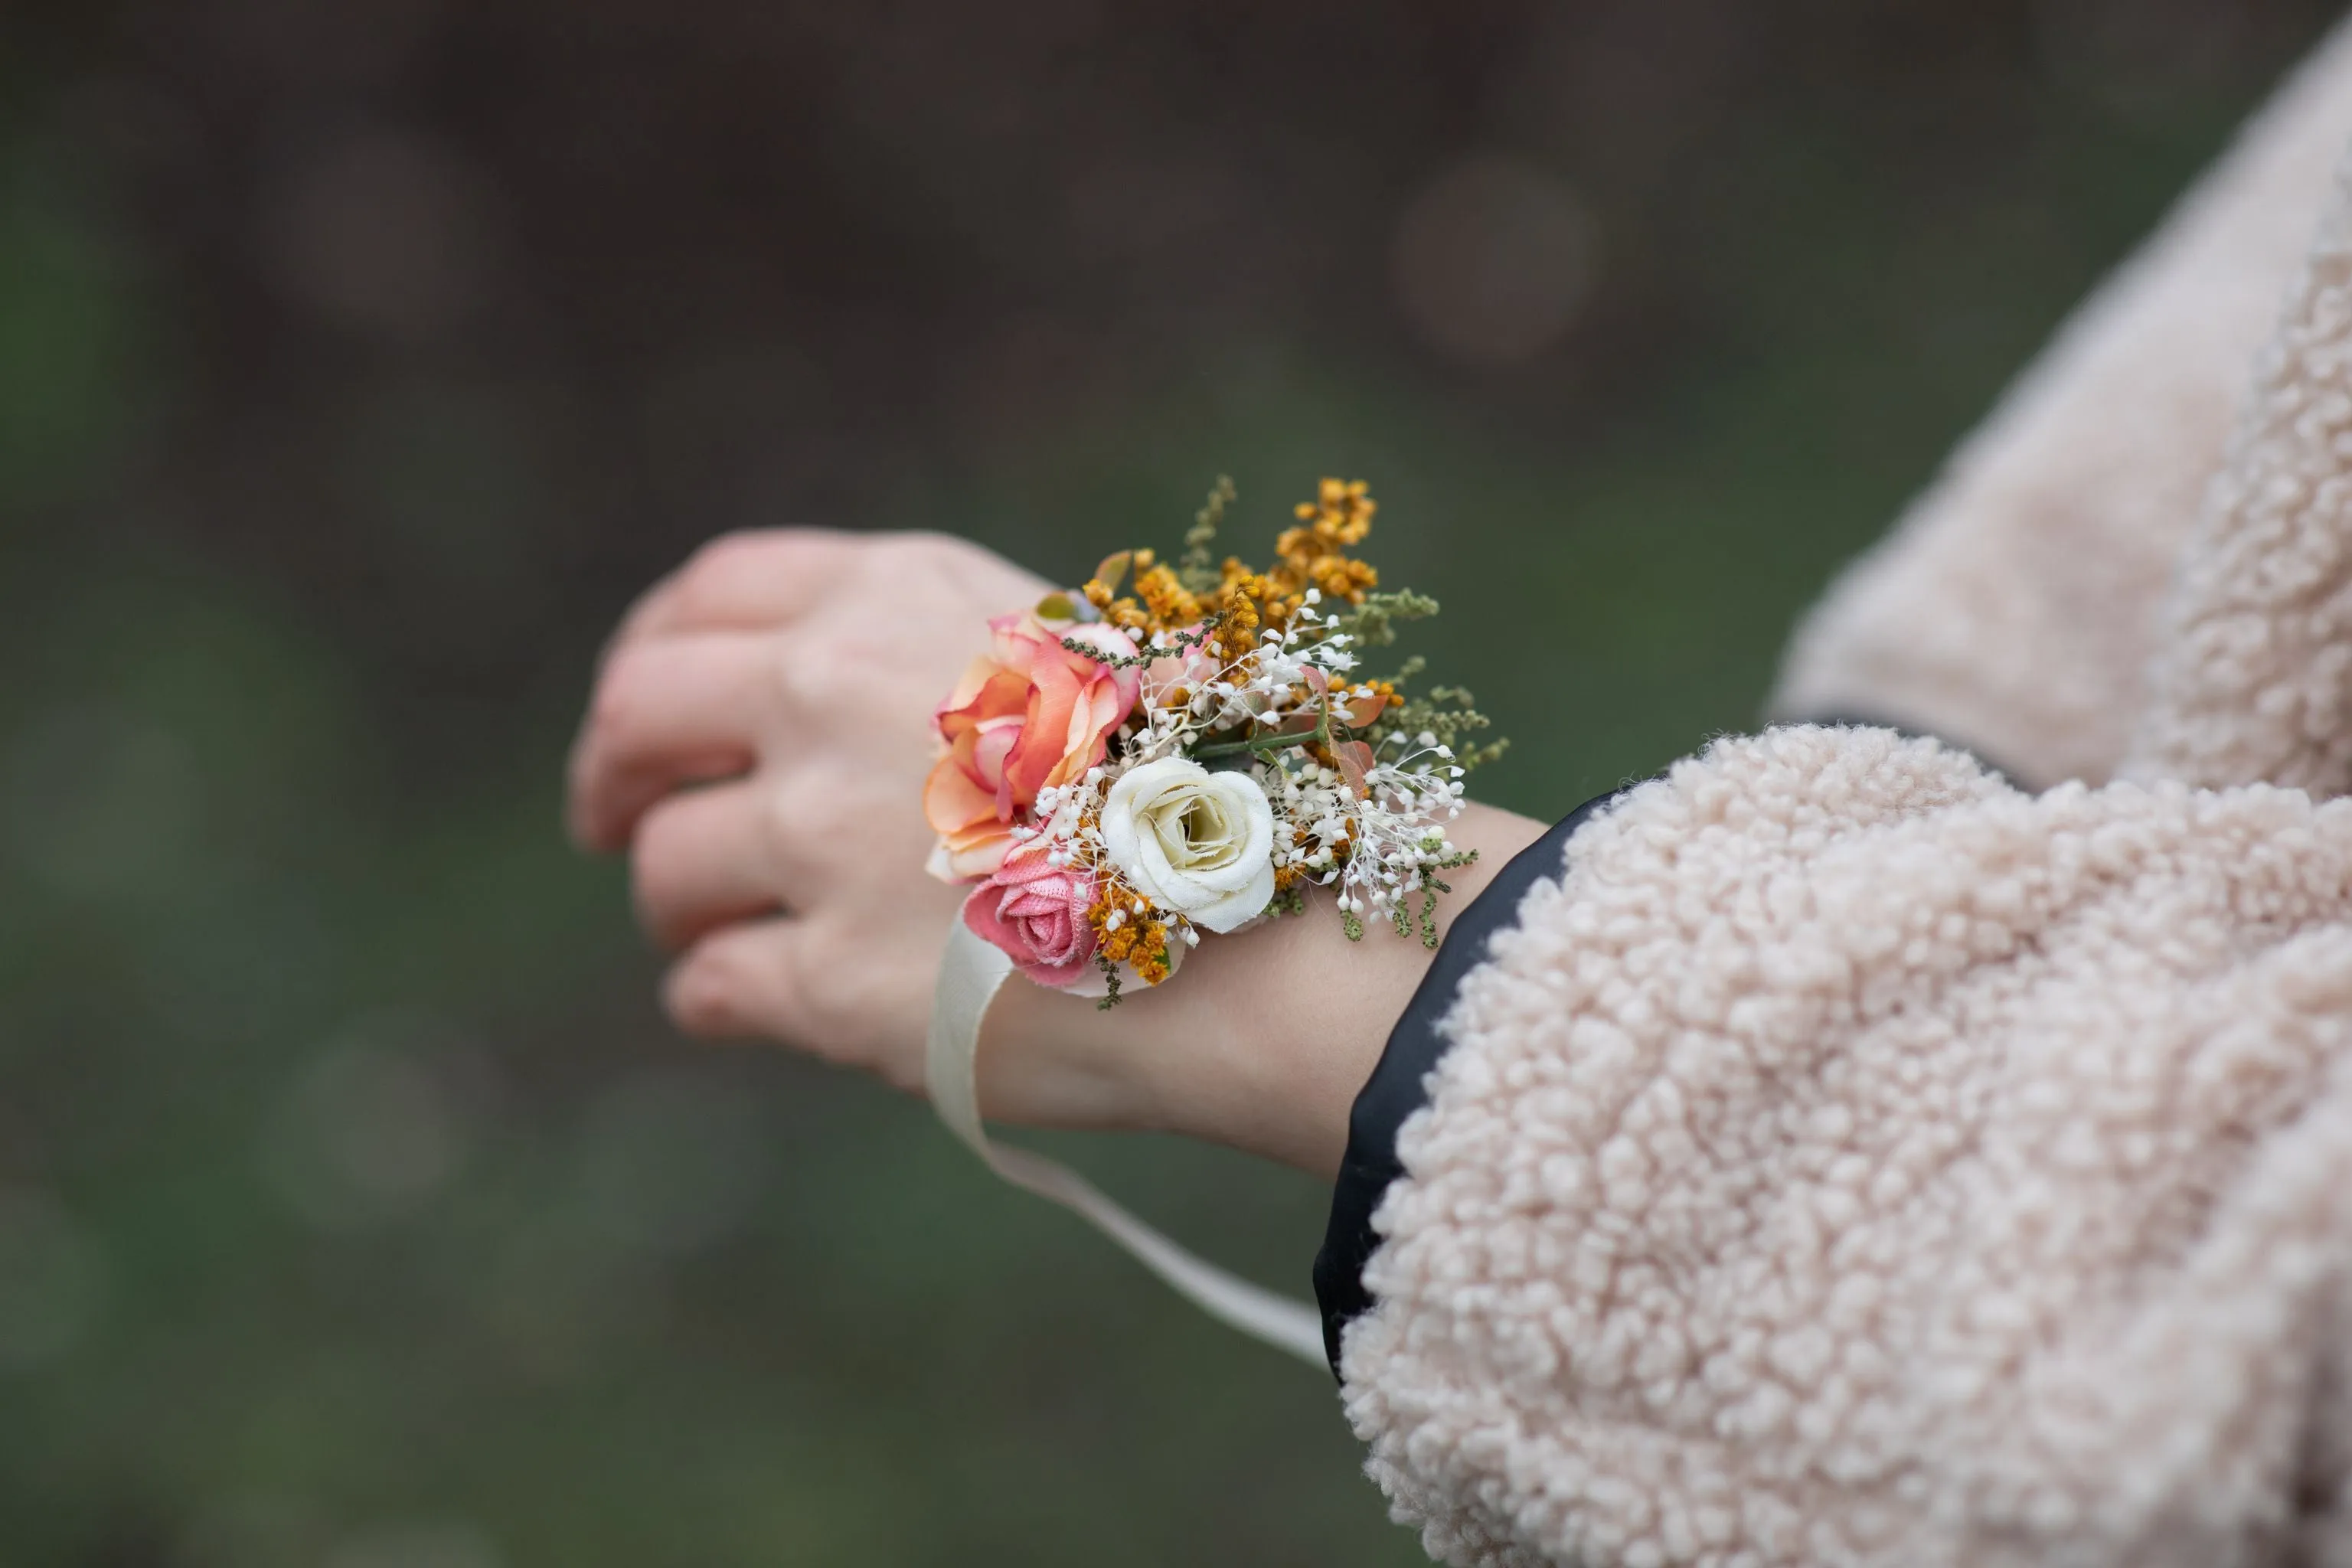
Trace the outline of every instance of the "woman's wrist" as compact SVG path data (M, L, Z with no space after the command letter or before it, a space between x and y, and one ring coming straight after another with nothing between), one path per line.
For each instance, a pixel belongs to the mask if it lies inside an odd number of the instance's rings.
M1171 1131L1245 1150L1327 1177L1336 1171L1346 1142L1349 1110L1433 957L1428 949L1377 928L1350 943L1327 909L1303 919L1283 918L1234 938L1206 941L1187 956L1180 984L1131 991L1117 1009L1013 981L990 1011L978 1062L983 1107L992 1116L1034 1123ZM1440 916L1464 909L1510 858L1546 831L1543 823L1474 804L1453 824L1451 837L1480 858L1451 874Z

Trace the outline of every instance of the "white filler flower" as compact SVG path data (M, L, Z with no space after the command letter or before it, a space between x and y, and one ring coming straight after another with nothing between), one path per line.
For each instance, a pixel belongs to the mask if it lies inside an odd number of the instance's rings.
M1213 773L1184 758L1167 758L1133 767L1110 785L1098 818L1103 846L1118 870L1134 888L1162 909L1184 916L1214 933L1228 933L1264 911L1275 893L1272 812L1261 785L1244 772Z

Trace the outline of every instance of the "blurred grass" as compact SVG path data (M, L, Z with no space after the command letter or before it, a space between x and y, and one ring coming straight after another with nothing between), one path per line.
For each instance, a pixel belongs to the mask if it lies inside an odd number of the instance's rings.
M334 606L120 513L175 376L168 310L55 145L24 134L0 151L0 1543L9 1563L483 1567L503 1563L1419 1563L1416 1546L1384 1522L1327 1382L1201 1321L1073 1221L982 1179L918 1108L774 1052L690 1049L661 1026L617 868L575 859L556 832L559 762L604 605L572 605L519 695L485 713L478 692L385 689ZM1377 558L1448 606L1417 646L1474 686L1517 747L1484 782L1499 804L1547 816L1751 721L1790 621L1843 558L1874 536L2005 377L2215 144L2242 102L2215 100L2134 129L2059 107L1982 187L1927 186L1849 118L1759 125L1713 200L1692 288L1705 331L1573 428L1496 417L1444 376L1264 336L1203 347L1194 371L1101 421L1081 415L963 466L916 465L867 523L958 528L1065 576L1118 538L1175 539L1214 471L1241 480L1240 541L1325 471L1368 476L1384 504ZM344 526L405 530L453 561L447 616L484 616L537 563L499 519L530 504L528 434L428 395L352 458L373 512ZM1324 1197L1310 1183L1190 1147L1053 1137L1149 1215L1268 1279L1303 1289Z

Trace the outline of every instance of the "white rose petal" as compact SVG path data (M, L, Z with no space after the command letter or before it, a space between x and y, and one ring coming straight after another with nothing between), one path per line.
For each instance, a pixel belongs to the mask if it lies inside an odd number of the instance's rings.
M1101 810L1100 826L1104 847L1123 878L1154 903L1217 933L1229 932L1263 912L1274 896L1275 879L1272 862L1273 816L1263 789L1251 774L1239 772L1212 773L1186 758L1167 758L1133 767L1110 786Z

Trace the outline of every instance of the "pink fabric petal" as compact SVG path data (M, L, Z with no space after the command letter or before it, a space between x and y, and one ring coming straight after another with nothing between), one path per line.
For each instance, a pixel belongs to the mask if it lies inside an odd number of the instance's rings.
M1096 938L1086 917L1092 901L1093 884L1084 872L1053 866L1043 845L1034 842L1013 848L986 883L975 889L963 906L963 917L968 928L1008 954L1027 978L1060 989L1088 980Z

